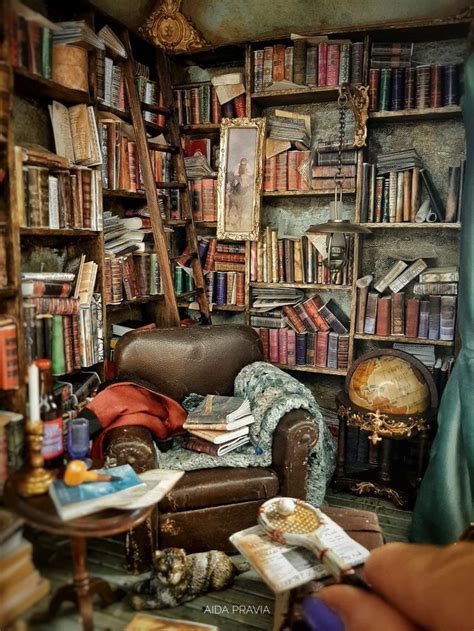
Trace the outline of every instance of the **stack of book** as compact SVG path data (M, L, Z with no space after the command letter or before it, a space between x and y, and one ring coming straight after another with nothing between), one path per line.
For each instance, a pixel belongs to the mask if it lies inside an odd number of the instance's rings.
M48 594L50 588L49 581L41 577L33 565L32 554L33 550L31 544L23 538L22 530L23 522L11 512L0 508L0 591L2 595L2 606L0 612L0 628L6 628L21 614Z
M128 254L134 252L152 252L155 248L152 235L151 221L149 217L138 215L122 218L109 211L104 212L104 249L106 254L116 256ZM145 214L147 209L141 209Z
M281 192L288 191L300 191L309 190L309 186L307 180L300 170L301 165L310 160L310 151L290 150L292 151L284 151L265 160L264 183L264 191L267 192L277 191Z
M213 222L217 221L217 180L214 178L200 178L198 179L189 180L189 185L192 203L192 212L194 221L198 221Z
M184 439L182 447L215 456L221 456L250 442L249 433L249 427L255 420L251 412L249 400L237 397L229 397L214 395L207 395L202 403L189 414L183 426L191 436Z
M52 360L52 370L54 375L62 375L84 367L92 366L103 360L102 294L94 292L98 266L94 261L85 262L85 254L79 260L71 262L70 268L77 270L73 272L22 272L23 311L25 326L25 353L28 365L36 358L48 358Z
M415 149L408 149L378 156L376 164L363 163L361 205L361 223L422 223L445 222L450 223L459 221L461 209L462 191L464 182L465 160L458 166L449 168L448 194L446 204L442 200L428 170L424 165L423 161ZM427 196L423 199L425 190Z
M0 317L0 390L10 390L19 388L18 369L18 353L17 326L15 321L10 315L2 314Z
M278 238L278 230L267 227L262 239L251 243L250 280L254 282L274 283L323 284L350 285L352 281L352 259L353 253L352 240L349 248L349 262L340 270L331 276L329 270L323 263L323 256L305 235L299 239L294 237Z
M419 109L436 108L459 105L459 64L450 64L412 65L413 44L407 43L373 43L369 74L369 110L374 111L397 111L409 109Z
M250 322L253 327L257 329L262 342L265 360L276 364L292 366L303 365L341 370L346 370L348 365L349 346L348 321L346 316L332 298L325 303L320 296L316 295L308 299L283 306L264 313L253 311L261 302L254 300Z
M427 269L427 265L423 259L418 259L409 266L401 260L394 264L385 276L373 284L373 292L369 288L359 289L357 324L357 332L367 335L388 336L450 341L454 340L457 304L458 268L452 267ZM410 293L404 289L418 277L418 281L412 287ZM391 293L383 295L388 288Z
M246 262L245 244L220 242L215 239L208 239L200 238L198 252L205 275L207 297L210 304L221 305L230 305L245 306L245 272Z
M102 177L103 187L107 190L122 190L132 192L144 192L144 187L133 129L130 125L116 118L110 118L104 112L99 112L98 127L98 133L102 159ZM155 181L159 186L159 182L168 182L174 179L173 154L150 149L150 153Z
M46 167L24 165L22 169L23 183L23 194L19 206L20 221L22 225L29 227L45 227L53 229L85 229L100 230L102 226L102 194L100 178L100 171L84 167L78 167L60 171L50 169Z
M253 51L253 91L257 93L270 89L281 83L282 89L290 83L315 87L337 86L342 83L349 82L353 84L362 84L363 70L363 42L357 42L353 43L348 40L330 40L326 37L304 39L302 38L295 39L292 46L277 44Z
M209 83L202 83L198 84L192 84L175 87L173 91L175 105L178 117L179 125L220 124L222 117L232 118L245 116L245 95L243 94L221 105L218 98L217 92L215 87Z
M335 141L318 141L312 171L312 186L313 190L333 190L335 185L334 178L338 170L339 154L339 142ZM356 183L356 174L357 152L354 148L352 143L348 142L342 143L341 161L343 166L341 174L342 178L341 184L344 191L351 191L355 189Z

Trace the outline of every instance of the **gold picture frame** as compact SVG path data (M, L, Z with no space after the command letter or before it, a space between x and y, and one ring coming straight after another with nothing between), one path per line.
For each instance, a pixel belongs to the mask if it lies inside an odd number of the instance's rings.
M262 196L264 157L264 145L266 122L264 118L222 119L220 131L220 148L217 193L217 238L221 239L258 241L259 236L261 200Z

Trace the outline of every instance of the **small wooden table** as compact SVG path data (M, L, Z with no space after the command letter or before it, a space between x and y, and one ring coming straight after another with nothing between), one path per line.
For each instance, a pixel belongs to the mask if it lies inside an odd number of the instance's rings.
M73 583L59 588L52 598L47 612L36 617L36 621L42 620L47 621L53 618L64 601L71 601L76 603L83 621L83 631L93 631L92 596L97 593L105 605L111 604L123 596L123 592L113 590L107 582L101 579L90 577L86 567L86 538L111 536L133 529L147 519L154 507L130 511L109 510L68 521L61 520L48 494L29 498L22 497L16 493L10 480L4 486L3 496L6 506L24 519L29 525L52 534L70 537L73 563Z

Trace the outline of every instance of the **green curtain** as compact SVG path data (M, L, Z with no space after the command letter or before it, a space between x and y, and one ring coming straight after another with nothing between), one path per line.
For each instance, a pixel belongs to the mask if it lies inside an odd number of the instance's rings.
M466 133L467 154L465 183L462 204L462 222L460 256L460 279L458 309L458 322L462 347L442 398L438 416L438 430L432 450L430 460L415 507L410 536L412 541L423 543L448 544L456 540L474 519L474 54L470 55L464 70L464 93L462 104Z

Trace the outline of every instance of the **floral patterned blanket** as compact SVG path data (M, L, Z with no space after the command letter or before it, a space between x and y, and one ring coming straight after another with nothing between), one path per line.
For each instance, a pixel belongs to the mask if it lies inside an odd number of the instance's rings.
M241 369L235 381L235 396L248 398L256 422L250 426L251 445L244 446L223 456L217 457L182 449L178 438L176 445L166 453L159 453L159 467L164 468L188 470L226 466L231 467L240 467L269 466L272 461L272 447L273 433L282 417L287 413L296 409L303 409L309 412L319 429L319 440L311 452L308 467L307 497L309 502L316 506L321 506L335 467L336 443L323 420L319 407L310 390L296 379L271 364L264 362L254 362ZM198 405L203 398L198 395L191 395L182 403L188 411Z

